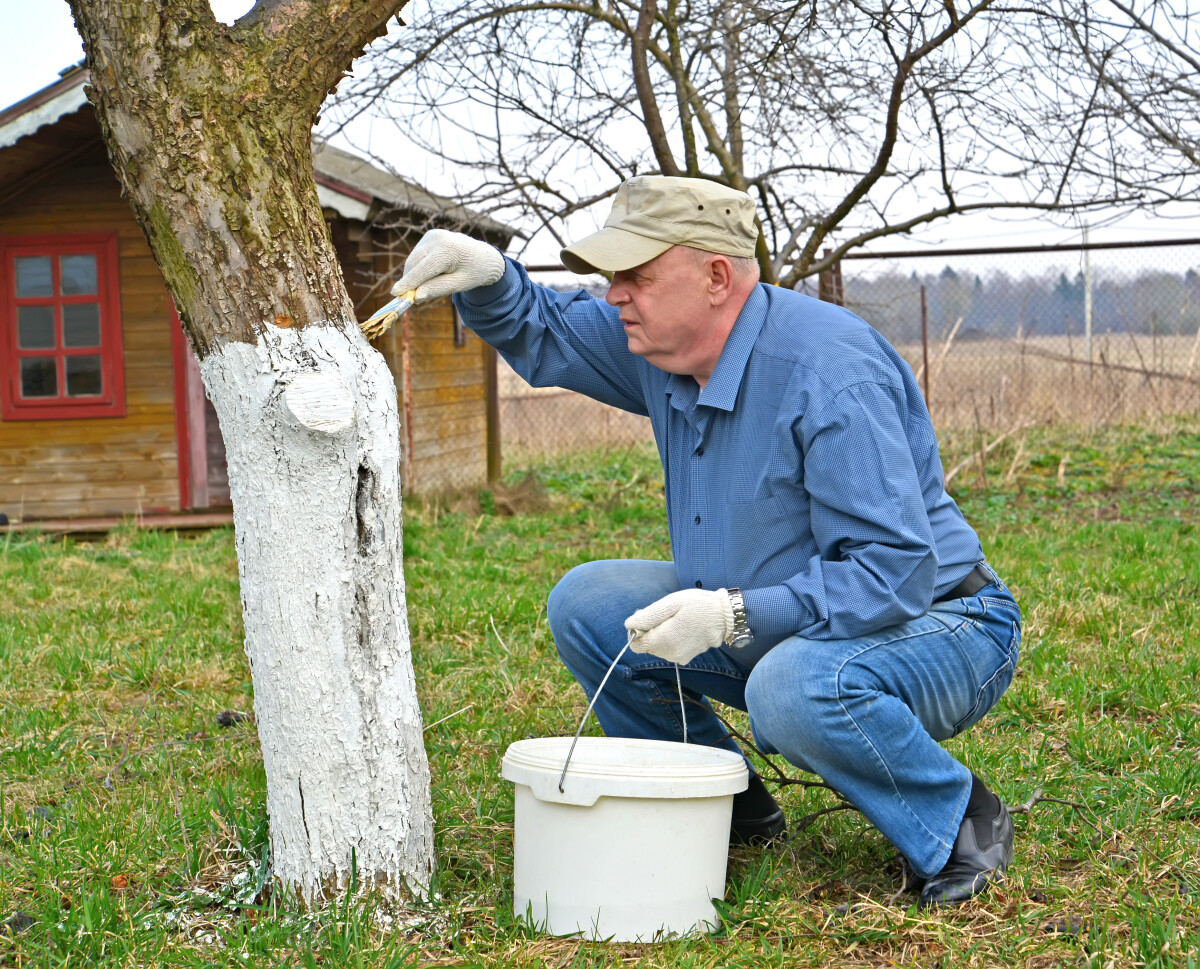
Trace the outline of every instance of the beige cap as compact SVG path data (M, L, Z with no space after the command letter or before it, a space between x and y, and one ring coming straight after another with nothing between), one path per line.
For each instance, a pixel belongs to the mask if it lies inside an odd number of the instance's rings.
M561 250L562 263L571 271L582 274L603 271L613 272L629 269L655 258L676 244L735 257L754 257L758 235L754 202L748 194L706 179L665 176L634 176L621 184L603 229Z

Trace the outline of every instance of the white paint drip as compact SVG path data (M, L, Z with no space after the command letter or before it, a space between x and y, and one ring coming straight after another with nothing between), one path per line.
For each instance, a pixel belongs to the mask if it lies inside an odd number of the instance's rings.
M204 383L218 413L226 448L237 541L247 653L252 667L256 711L266 773L273 869L277 877L313 903L348 884L353 856L360 880L376 879L389 894L424 893L434 868L429 776L412 669L401 554L399 421L395 385L382 359L349 322L283 330L267 324L259 344L225 343L200 362Z

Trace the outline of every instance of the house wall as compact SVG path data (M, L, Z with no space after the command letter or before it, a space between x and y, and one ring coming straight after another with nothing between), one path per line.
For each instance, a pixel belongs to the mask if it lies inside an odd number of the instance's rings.
M123 418L17 421L0 421L0 510L13 519L142 513L179 509L179 500L171 345L172 316L168 293L147 245L99 145L96 150L33 186L0 209L0 235L42 235L117 232L118 238L127 415Z
M454 346L454 311L449 299L425 309L413 311L410 316L410 353L412 360L413 432L412 439L412 474L409 480L410 492L424 494L479 487L487 480L487 427L486 418L485 345L468 329L464 346Z

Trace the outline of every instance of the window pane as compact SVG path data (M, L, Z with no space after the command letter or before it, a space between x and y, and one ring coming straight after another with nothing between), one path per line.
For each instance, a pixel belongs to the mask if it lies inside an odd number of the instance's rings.
M16 265L17 297L22 298L54 296L51 269L51 259L48 255L38 257L20 257L15 260Z
M53 306L18 306L18 346L22 349L52 349L56 347L55 334L55 315Z
M21 393L24 398L51 397L57 396L57 385L56 362L54 357L36 357L21 360Z
M97 356L68 356L64 358L68 396L72 397L97 395L101 393L101 358Z
M98 304L92 303L62 304L63 324L63 346L68 347L100 347L100 320Z
M97 260L95 255L84 254L82 255L65 255L60 257L60 286L62 295L80 295L97 293Z

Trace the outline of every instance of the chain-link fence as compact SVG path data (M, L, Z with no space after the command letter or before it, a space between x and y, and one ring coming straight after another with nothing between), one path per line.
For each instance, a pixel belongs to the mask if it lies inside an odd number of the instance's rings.
M1200 410L1200 243L1027 250L961 250L924 255L858 256L842 261L841 280L845 305L878 329L902 354L917 374L938 429L975 426L1001 431L1029 423L1061 423L1088 426L1139 421Z
M501 439L504 461L518 463L578 450L624 447L653 438L649 420L569 391L553 388L530 388L502 359L498 362L499 378Z
M842 297L846 306L880 331L907 359L926 395L938 430L972 427L999 434L1042 422L1087 426L1145 421L1174 414L1200 412L1200 239L1185 243L1006 249L965 249L846 257L840 267L840 279L807 280L800 290ZM651 438L648 421L562 390L533 390L502 364L499 388L503 448L507 461L592 447L619 446Z

